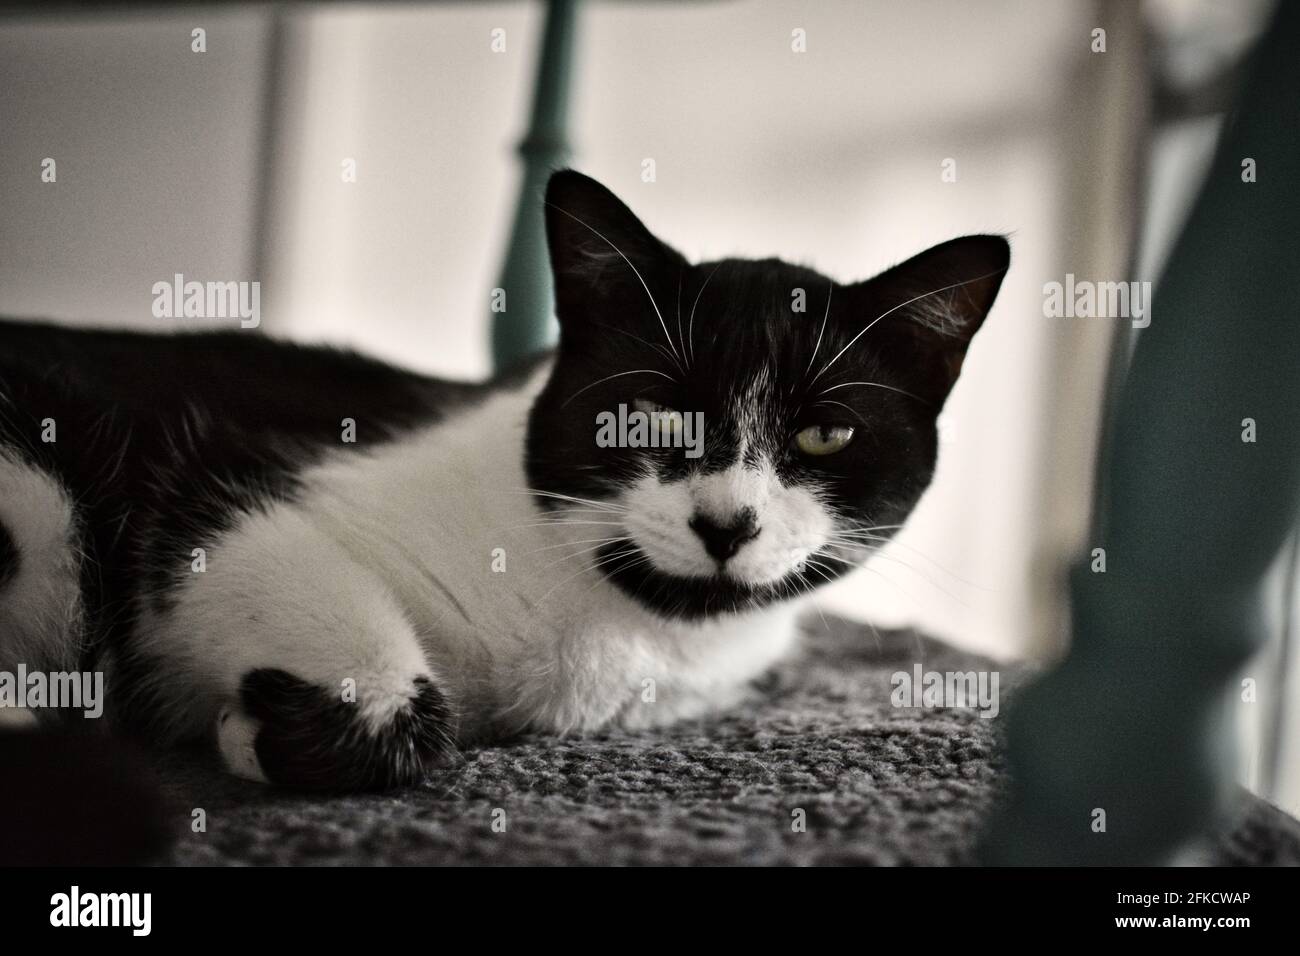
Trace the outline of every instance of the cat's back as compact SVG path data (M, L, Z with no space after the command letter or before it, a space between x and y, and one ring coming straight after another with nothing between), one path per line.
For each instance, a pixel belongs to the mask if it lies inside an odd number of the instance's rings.
M252 331L145 334L0 320L0 456L6 462L0 497L14 499L21 486L38 485L59 508L73 554L86 554L100 570L86 585L84 607L88 644L117 622L129 628L146 598L150 605L168 601L179 573L189 568L189 554L238 524L242 516L299 496L303 472L329 456L362 454L452 415L485 387L437 380L340 349L284 343ZM8 538L23 537L24 507L15 502L0 514ZM30 541L25 549L29 567L37 550ZM12 577L20 560L3 561Z
M370 437L386 437L393 429L429 422L475 392L476 386L432 378L342 349L285 342L251 331L148 333L66 327L46 323L0 320L0 385L19 409L33 402L72 408L89 399L100 412L110 411L117 417L164 423L180 417L184 408L218 418L230 429L258 432L273 431L306 439L336 439L342 417L367 422Z

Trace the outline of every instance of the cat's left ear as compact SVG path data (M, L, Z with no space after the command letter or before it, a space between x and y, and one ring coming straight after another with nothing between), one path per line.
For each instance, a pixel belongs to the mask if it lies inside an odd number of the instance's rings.
M891 350L901 354L927 399L939 407L958 378L969 343L981 326L993 304L1009 265L1010 249L1005 237L989 235L975 235L954 239L931 248L873 278L849 287L854 321L877 322L865 335L890 341Z

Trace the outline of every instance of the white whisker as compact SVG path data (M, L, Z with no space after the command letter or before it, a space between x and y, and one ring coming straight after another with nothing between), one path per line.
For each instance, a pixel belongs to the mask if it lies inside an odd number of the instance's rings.
M676 302L677 325L678 337L682 352L683 357L687 362L687 367L689 367L689 359L686 355L686 344L683 334L681 310L681 294L685 265L683 264L679 269L679 281L677 289Z
M620 534L594 539L578 539L545 546L524 552L527 555L585 544L594 544L598 546L622 539L627 535ZM596 548L585 548L575 554L585 553Z
M833 280L828 290L828 297L822 325L816 342L815 347L805 372L806 377L812 366L819 351L821 342L823 338L829 315L829 312L834 286Z
M813 403L814 406L819 405L836 405L845 409L860 420L865 427L868 424L864 418L855 410L849 406L841 402L823 399L823 400Z
M879 559L892 562L908 570L919 577L931 586L939 590L951 599L964 607L969 607L969 603L937 582L929 575L907 562L895 556L884 553L883 547L871 549L863 547L869 552L869 560ZM822 550L821 555L844 563L862 567L867 566L857 561L853 561ZM832 543L827 546L842 549L846 546Z
M601 501L573 496L539 489L525 488L519 489L514 493L540 496L588 506L588 508L575 510L595 510L616 513L626 513L629 509L610 501Z
M551 520L511 526L511 529L527 529L548 528L560 526L566 527L576 525L593 525L622 527L623 523L618 521L575 520Z
M561 407L565 407L577 397L587 390L615 378L635 374L649 374L658 375L671 381L675 381L671 375L651 369L638 369L625 372L616 373L593 382L579 390L572 395L563 403Z
M870 386L890 390L914 399L928 405L931 403L917 395L905 390L881 383L871 382L848 382L832 386L818 393L818 396L823 395L830 391L845 387L854 386Z
M607 323L595 322L594 325L614 331L632 338L640 343L662 355L674 363L679 371L684 375L686 370L673 354L659 344L650 342L630 332Z
M582 575L595 570L615 559L635 554L638 549L634 545L628 549L602 559L586 566L549 589L533 606L535 608L539 607L558 589L570 583Z
M983 280L1002 273L1006 269L1000 269L970 279L948 285L914 297L903 302L891 308L874 319L869 323L815 375L809 385L814 383L855 343L878 322L893 313L921 299L975 282Z
M688 326L688 337L690 345L690 356L692 363L694 358L693 337L693 330L696 308L704 291L714 275L720 267L722 263L718 263L709 274L697 293L691 309Z
M866 535L861 538L850 536L841 537L842 533L835 533L830 536L831 543L857 545L864 539L882 543L881 551L885 551L889 547L903 548L926 562L933 568L948 576L953 580L966 586L991 593L994 589L987 586L978 584L962 577L949 569L918 549L896 539L877 536ZM894 558L898 563L902 563L900 559ZM920 575L919 569L913 569Z
M891 525L880 525L844 528L833 533L838 534L855 534L861 532L874 532L886 530L895 530L904 527L904 524L893 524Z
M609 245L624 261L632 270L648 296L670 346L676 355L676 350L661 312L647 284L639 271L627 256L610 240L594 228L576 216L554 204L548 202L548 205L582 225Z

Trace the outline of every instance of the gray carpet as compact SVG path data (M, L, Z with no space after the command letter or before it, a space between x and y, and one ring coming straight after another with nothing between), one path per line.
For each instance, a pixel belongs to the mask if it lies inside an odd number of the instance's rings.
M951 864L972 862L973 847L995 801L1002 772L996 720L980 719L973 710L899 710L890 705L890 675L921 660L927 669L945 671L987 668L989 664L908 632L879 633L846 623L813 619L803 654L774 674L760 702L725 717L651 734L611 733L579 738L530 737L468 752L459 765L425 786L391 794L311 799L231 780L195 758L173 757L163 769L170 793L180 808L203 808L207 832L186 833L168 862L183 864ZM1230 864L1300 864L1300 829L1292 819L1258 800L1250 800L1238 829L1216 841L1207 862ZM504 810L504 833L492 829L495 810ZM1014 676L1002 670L1003 707ZM806 829L795 831L796 810L804 810Z

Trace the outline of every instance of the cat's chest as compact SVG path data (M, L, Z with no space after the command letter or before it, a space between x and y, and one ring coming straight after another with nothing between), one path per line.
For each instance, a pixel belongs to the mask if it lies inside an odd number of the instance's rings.
M596 619L629 616L599 573L598 548L617 534L596 512L557 516L538 507L523 468L525 400L506 394L454 419L360 458L338 457L304 475L305 493L296 506L334 540L386 583L423 633L463 632L494 636L490 643L532 643Z

